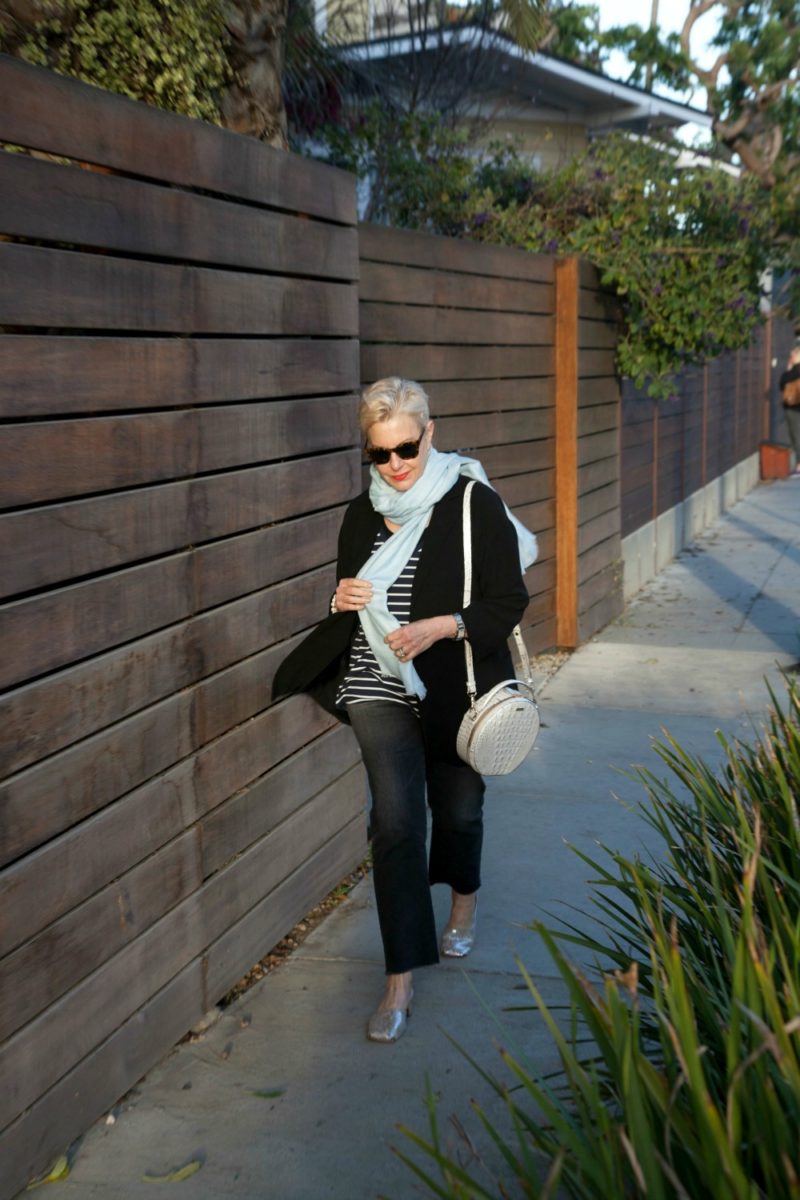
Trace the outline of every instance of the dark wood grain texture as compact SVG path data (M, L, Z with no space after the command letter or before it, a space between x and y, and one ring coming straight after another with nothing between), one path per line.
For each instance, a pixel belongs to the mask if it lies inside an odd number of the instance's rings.
M10 326L187 334L355 336L358 331L357 290L353 284L158 263L58 249L0 242L0 323Z
M23 155L0 153L0 227L6 235L96 248L128 254L291 275L352 280L358 275L356 229L307 219L131 179L40 161Z
M549 283L553 281L553 261L551 257L533 255L510 248L475 243L403 230L397 230L370 224L362 224L358 226L360 258L364 260L440 269L482 275Z
M354 418L356 407L355 397L347 396L255 402L173 412L27 422L4 426L3 436L8 465L0 481L0 508L16 507L176 479L341 448L358 441Z
M8 1085L0 1095L0 1129L7 1125L97 1046L209 945L358 815L363 807L363 794L355 785L354 771L321 792L238 859L178 905L0 1047L0 1067Z
M350 226L355 222L355 177L266 146L263 142L222 130L205 122L186 119L4 56L0 56L0 141L40 150L128 173L289 211L310 214Z
M201 123L186 121L0 56L0 140L36 153L0 152L0 418L4 423L0 526L3 606L0 615L0 950L0 1198L7 1199L133 1084L210 1005L208 950L215 946L215 980L265 954L365 853L364 783L351 734L304 696L271 705L272 678L279 664L327 609L341 508L362 485L354 390L359 384L358 255L353 178ZM525 316L538 321L541 285L524 279L513 289Z
M351 391L358 386L358 343L353 339L278 338L269 340L248 338L98 337L8 334L0 338L0 416L9 418L181 407L231 401L242 401Z
M473 278L457 273L406 266L400 264L362 260L360 268L359 293L362 302L375 301L392 304L425 305L456 309L477 309L505 314L519 313L552 314L554 305L552 284L524 282L503 277L477 276Z
M2 583L7 595L29 591L67 580L114 569L249 530L257 530L278 521L339 504L353 497L361 488L361 452L355 449L240 470L0 515L0 557L4 564ZM308 487L312 462L314 487Z

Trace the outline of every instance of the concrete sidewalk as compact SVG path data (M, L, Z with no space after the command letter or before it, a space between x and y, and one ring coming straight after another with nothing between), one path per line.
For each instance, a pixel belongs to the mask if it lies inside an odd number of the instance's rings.
M717 758L716 729L747 736L766 706L765 676L783 691L778 669L800 659L800 478L759 487L631 601L624 615L571 658L546 685L541 696L545 726L529 762L511 777L490 782L478 945L464 966L450 961L415 974L416 1005L406 1036L394 1046L373 1045L364 1038L364 1024L382 989L382 957L370 881L364 881L288 960L234 1004L202 1039L181 1045L123 1101L113 1125L100 1123L82 1140L69 1177L52 1194L80 1200L112 1200L154 1195L144 1178L199 1159L203 1168L180 1185L179 1194L191 1200L324 1200L401 1200L426 1194L390 1147L410 1148L396 1124L428 1132L423 1102L426 1072L440 1100L440 1118L447 1141L458 1142L448 1116L455 1112L474 1135L479 1126L469 1110L470 1097L491 1101L488 1089L445 1037L450 1034L481 1063L500 1072L492 1014L504 1022L503 1041L518 1045L543 1071L554 1065L553 1047L533 1013L502 1011L525 1000L513 955L518 952L548 997L560 997L551 962L525 922L587 906L589 871L564 841L595 853L597 840L629 855L641 847L648 829L626 806L644 796L640 785L620 772L639 762L664 775L649 743L665 727L688 749ZM440 923L445 920L448 899L440 887L436 900Z

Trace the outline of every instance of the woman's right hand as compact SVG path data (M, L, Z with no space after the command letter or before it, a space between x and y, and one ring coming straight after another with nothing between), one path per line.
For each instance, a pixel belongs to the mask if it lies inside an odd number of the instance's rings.
M372 600L373 588L370 581L356 578L341 579L335 591L335 606L337 612L356 611L363 609Z

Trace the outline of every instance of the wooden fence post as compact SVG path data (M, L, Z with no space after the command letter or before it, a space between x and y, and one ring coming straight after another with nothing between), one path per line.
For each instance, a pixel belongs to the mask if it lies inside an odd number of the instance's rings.
M556 525L556 643L562 647L575 647L578 643L578 588L577 569L578 547L578 428L577 419L578 367L578 258L557 259L555 270L555 455Z
M763 391L761 430L761 440L769 442L771 435L771 400L773 337L773 312L771 308L765 324L765 335L762 341L762 359L761 368Z

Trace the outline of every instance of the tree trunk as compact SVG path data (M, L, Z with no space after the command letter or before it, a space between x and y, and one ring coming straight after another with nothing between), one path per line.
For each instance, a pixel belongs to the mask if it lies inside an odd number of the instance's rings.
M287 149L287 126L281 87L283 64L284 38L289 0L226 0L224 11L226 26L232 41L231 62L235 75L233 83L226 89L221 105L223 123L232 130L258 138L277 148Z

